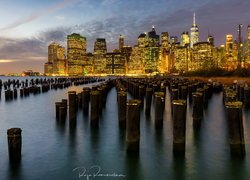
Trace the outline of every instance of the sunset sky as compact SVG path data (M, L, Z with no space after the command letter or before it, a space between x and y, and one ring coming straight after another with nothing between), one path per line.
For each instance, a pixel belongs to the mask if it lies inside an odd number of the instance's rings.
M93 51L93 43L96 38L106 38L109 51L118 46L117 43L119 34L125 35L125 44L134 46L140 33L150 31L153 24L158 34L164 31L168 31L171 37L173 35L179 36L184 31L189 31L192 24L192 18L193 12L196 12L197 22L200 34L200 41L205 41L209 31L215 38L216 45L225 44L225 34L233 34L235 40L237 37L237 27L239 23L243 24L243 39L246 39L246 31L247 27L250 23L250 0L149 0L0 0L0 74L11 73L20 73L24 70L30 70L43 72L43 65L47 60L47 45L54 40L66 46L66 35L75 32L87 37L88 51Z

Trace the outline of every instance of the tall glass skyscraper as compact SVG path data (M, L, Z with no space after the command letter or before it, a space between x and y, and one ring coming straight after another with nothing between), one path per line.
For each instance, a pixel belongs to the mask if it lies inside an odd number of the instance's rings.
M190 46L192 49L194 44L199 42L199 32L198 27L196 23L196 17L194 12L193 17L193 24L191 28L190 39Z
M67 36L67 62L68 68L67 66L69 76L74 76L83 75L83 67L84 61L86 58L86 37L84 37L79 34L74 33L72 34Z

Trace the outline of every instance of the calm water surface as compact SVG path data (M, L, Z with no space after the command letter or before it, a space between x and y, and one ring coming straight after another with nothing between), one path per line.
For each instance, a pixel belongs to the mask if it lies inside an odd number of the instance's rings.
M83 86L79 86L61 90L52 90L47 93L36 95L31 95L26 98L22 98L9 102L5 102L3 91L0 103L0 179L22 179L27 180L32 179L88 179L84 176L79 178L79 172L86 168L87 172L84 174L92 174L97 172L97 168L90 168L95 165L101 170L99 174L110 174L115 173L119 175L124 175L127 177L96 177L93 179L105 179L109 180L128 179L128 180L181 179L250 179L250 111L244 111L243 119L246 148L246 157L243 159L231 158L230 153L226 124L222 102L222 94L216 94L211 98L208 108L205 112L200 131L194 131L192 124L192 110L188 104L187 113L186 146L186 151L185 158L181 158L173 157L172 146L173 135L172 134L172 124L169 92L167 92L166 99L166 105L164 115L164 126L162 130L156 130L154 126L153 109L150 117L145 117L143 109L141 113L141 132L140 153L139 157L130 157L126 155L125 146L125 132L118 129L118 123L116 93L115 87L108 94L106 107L103 111L100 121L100 126L98 130L93 130L90 128L89 117L79 111L77 117L77 126L75 130L69 129L67 121L65 125L58 124L55 118L55 102L67 97L67 91L72 90L80 92ZM14 168L9 165L7 139L7 129L19 126L22 130L22 160L19 167ZM81 168L76 171L72 169ZM4 80L9 79L4 76Z

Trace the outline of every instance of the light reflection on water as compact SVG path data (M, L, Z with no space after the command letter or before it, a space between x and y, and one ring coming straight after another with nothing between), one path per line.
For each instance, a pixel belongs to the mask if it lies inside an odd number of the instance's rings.
M67 97L67 91L74 90L80 92L83 86L80 86L62 90L53 90L43 94L34 95L6 103L3 98L3 93L0 103L0 171L1 179L76 179L76 172L71 172L74 168L83 166L89 168L94 165L99 165L102 169L102 173L112 173L114 172L126 175L126 179L150 179L219 179L223 178L228 179L250 179L250 140L249 136L250 128L250 110L244 111L243 118L245 134L246 152L246 156L244 160L231 158L228 140L226 121L224 114L224 109L222 103L222 94L214 94L207 109L200 129L195 131L193 130L192 121L192 107L187 107L186 153L185 158L174 157L172 151L172 143L173 135L169 93L167 92L166 105L164 115L164 124L162 130L156 130L154 124L154 111L153 109L150 116L146 117L143 111L141 113L141 134L140 153L139 157L127 157L125 149L125 132L119 129L118 123L116 97L116 90L113 88L108 95L107 102L100 119L100 126L98 130L91 130L88 116L79 111L77 118L77 125L76 129L70 129L68 123L60 124L55 120L54 104L55 102ZM19 167L9 167L6 129L14 127L19 127L23 130L22 135L23 140L22 153L22 160Z

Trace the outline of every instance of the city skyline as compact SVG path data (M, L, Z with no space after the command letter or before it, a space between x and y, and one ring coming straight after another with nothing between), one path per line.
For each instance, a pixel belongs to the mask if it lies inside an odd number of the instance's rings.
M118 47L118 38L120 34L125 35L125 45L134 46L140 33L148 30L152 25L156 26L158 34L162 32L168 31L171 36L176 36L180 39L181 33L187 30L190 34L190 27L192 24L194 11L196 14L196 21L199 27L200 41L206 41L208 33L214 36L216 45L225 44L225 40L226 34L232 34L234 39L237 39L237 27L239 23L243 24L242 38L246 41L248 21L249 13L246 8L250 6L250 2L246 1L237 2L233 1L203 1L196 5L193 0L183 1L177 4L173 1L167 1L160 0L156 2L151 0L134 2L130 1L106 0L95 2L75 0L31 2L30 0L26 0L21 3L15 0L9 2L3 3L3 12L1 12L0 41L0 74L15 72L31 69L42 72L44 63L48 60L47 55L47 45L53 41L66 45L65 37L73 32L79 33L87 38L87 50L93 52L94 41L98 38L105 38L107 42L108 51ZM20 17L7 10L15 4L13 10L20 13ZM84 16L79 12L85 9ZM223 4L223 9L218 8Z

